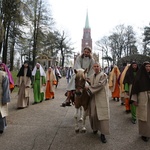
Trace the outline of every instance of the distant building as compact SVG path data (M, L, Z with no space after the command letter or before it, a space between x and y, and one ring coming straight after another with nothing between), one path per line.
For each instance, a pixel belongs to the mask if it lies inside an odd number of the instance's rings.
M83 30L83 36L82 40L81 53L82 53L85 46L88 46L92 48L92 44L91 33L91 29L89 25L88 11L87 10L86 17L85 26Z
M91 33L91 29L89 25L88 11L87 10L86 17L85 26L83 30L83 35L82 42L81 53L83 53L83 51L84 47L88 46L91 47L92 50L92 42ZM98 54L91 52L93 53L93 57L95 60L96 61L100 62L99 61L99 54Z
M48 67L53 66L57 66L58 62L58 58L56 57L50 57L46 54L39 54L36 59L36 63L40 63L45 70L47 70Z

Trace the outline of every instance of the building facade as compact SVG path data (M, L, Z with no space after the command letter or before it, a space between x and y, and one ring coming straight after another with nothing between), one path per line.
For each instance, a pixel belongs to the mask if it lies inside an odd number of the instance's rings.
M91 29L89 25L88 11L87 10L86 16L85 27L83 29L83 36L82 40L81 44L82 42L81 49L81 53L83 53L83 51L84 47L88 46L92 48L92 42L91 33Z

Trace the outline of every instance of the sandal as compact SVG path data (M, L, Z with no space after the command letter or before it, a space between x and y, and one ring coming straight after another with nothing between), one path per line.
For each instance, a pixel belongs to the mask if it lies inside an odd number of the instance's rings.
M66 102L65 106L66 105L67 106L71 106L71 102Z

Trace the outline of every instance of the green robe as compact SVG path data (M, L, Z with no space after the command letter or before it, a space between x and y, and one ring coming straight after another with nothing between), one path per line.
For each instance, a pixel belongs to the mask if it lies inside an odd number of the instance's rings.
M34 98L34 102L38 103L43 101L44 99L44 91L41 91L42 85L45 84L46 84L46 80L45 76L40 76L40 70L37 70L35 76L34 77L33 86Z

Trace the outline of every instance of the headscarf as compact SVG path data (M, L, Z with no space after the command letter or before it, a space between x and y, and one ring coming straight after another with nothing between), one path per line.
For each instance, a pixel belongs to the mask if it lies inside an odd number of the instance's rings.
M146 71L145 66L148 64L150 64L150 62L146 61L147 62L144 62L142 66L140 68L136 75L136 76L132 89L131 93L133 94L137 94L141 92L148 91L150 90L150 76L148 72Z
M37 70L37 66L36 65L37 65L41 66L39 68L40 72L40 76L45 76L46 77L45 71L44 70L40 64L38 62L35 66L32 72L32 76L35 76Z
M135 71L132 66L133 64L137 64L137 63L133 61L128 69L124 78L124 79L123 83L126 84L126 83L131 84L133 84L135 78L134 73L135 72L137 72L139 68L138 69L138 65Z
M24 76L24 68L25 70L24 64L27 64L25 63L29 64L26 60L20 69L17 75L17 77ZM27 68L27 72L26 76L29 77L31 77L31 70L28 64Z
M128 63L120 75L120 79L119 82L121 91L124 92L124 83L123 85L124 78L129 67L130 67L130 63L129 65Z
M49 80L53 80L51 81L56 80L55 74L52 68L50 66L46 72L46 80L48 81ZM51 68L51 71L49 75L49 72L49 68Z
M114 66L111 72L110 71L109 81L109 85L110 87L113 86L114 76L116 76L116 80L118 80L120 75L120 71L118 67L115 65Z
M4 71L7 72L8 78L9 78L9 82L14 85L14 81L12 77L12 75L8 68L4 63L0 63L0 66L3 66L4 67Z

